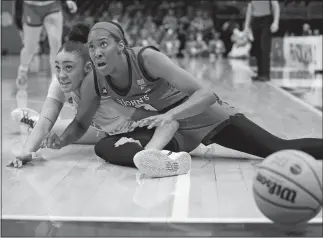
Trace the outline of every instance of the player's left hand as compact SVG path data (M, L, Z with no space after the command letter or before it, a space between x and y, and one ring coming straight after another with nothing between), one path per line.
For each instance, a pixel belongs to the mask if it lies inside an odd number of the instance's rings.
M67 0L66 3L70 12L71 13L73 14L77 12L77 8L78 9L76 4L75 2L71 0Z
M273 33L277 32L277 31L279 27L277 22L273 22L270 28L271 32Z
M139 121L138 124L139 127L142 127L147 126L148 129L150 129L154 127L162 126L169 123L173 121L174 119L172 115L168 113L164 113L159 115L148 117Z

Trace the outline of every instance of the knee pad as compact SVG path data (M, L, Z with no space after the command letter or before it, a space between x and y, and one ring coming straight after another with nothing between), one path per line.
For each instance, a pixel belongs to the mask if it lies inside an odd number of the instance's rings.
M140 151L142 151L144 148L136 143L132 142L126 143L117 147L115 146L115 142L117 142L121 137L112 141L110 138L105 138L101 140L95 145L94 149L97 156L98 156L107 162L117 165L131 167L135 167L133 160L134 155Z

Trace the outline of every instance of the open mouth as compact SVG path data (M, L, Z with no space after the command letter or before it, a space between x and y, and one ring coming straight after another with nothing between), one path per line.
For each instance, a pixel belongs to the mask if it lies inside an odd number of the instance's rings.
M64 83L60 82L61 85L65 86L71 84L70 82Z
M105 67L106 65L106 63L102 62L98 62L97 65L99 67Z

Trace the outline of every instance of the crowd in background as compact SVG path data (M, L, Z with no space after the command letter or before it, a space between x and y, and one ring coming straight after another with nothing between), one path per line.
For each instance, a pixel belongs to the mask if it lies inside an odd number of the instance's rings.
M228 13L232 19L217 19L216 12L218 5L211 1L197 1L190 5L186 2L177 0L173 2L163 1L120 1L97 1L85 1L81 4L79 13L75 16L67 16L64 31L65 41L67 34L73 25L78 22L85 22L90 26L99 21L113 21L117 22L124 28L126 36L130 46L144 46L151 45L155 46L170 57L209 57L213 59L224 56L235 57L249 57L250 53L252 37L252 33L244 33L242 28L243 24L243 20L235 18L239 13L234 12ZM317 29L312 29L309 23L303 23L303 28L301 32L295 32L289 28L280 27L279 35L318 35L322 33ZM46 37L44 37L42 43L43 51L46 46L44 42Z

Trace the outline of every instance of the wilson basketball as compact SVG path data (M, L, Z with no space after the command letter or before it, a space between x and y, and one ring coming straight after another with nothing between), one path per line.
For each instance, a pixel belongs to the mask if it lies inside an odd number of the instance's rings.
M311 156L301 151L289 150L284 150L272 154L257 166L256 174L253 180L253 192L255 201L258 207L263 214L274 222L286 224L295 224L307 222L318 214L321 209L322 199L322 165Z

